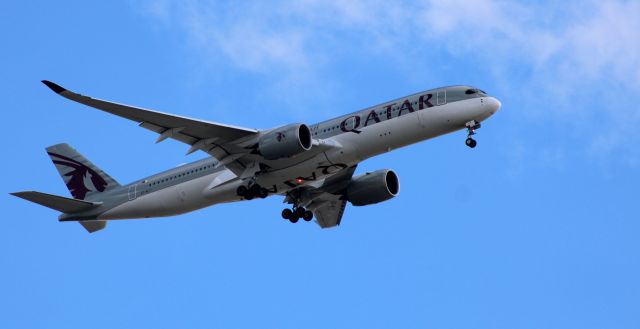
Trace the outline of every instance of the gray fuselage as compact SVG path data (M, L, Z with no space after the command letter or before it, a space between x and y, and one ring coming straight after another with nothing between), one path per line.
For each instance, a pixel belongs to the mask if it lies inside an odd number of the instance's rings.
M282 161L262 161L267 169L255 177L257 183L269 189L270 194L282 195L300 186L317 183L339 171L376 155L411 144L465 128L466 123L474 120L480 123L500 109L500 101L475 88L467 86L452 86L425 91L371 107L333 119L309 126L314 140L314 147L310 150ZM171 216L188 212L219 203L243 200L235 192L244 180L232 173L213 158L207 158L138 180L126 185L93 196L100 200L86 200L103 202L100 206L83 213L61 215L60 220L125 219Z

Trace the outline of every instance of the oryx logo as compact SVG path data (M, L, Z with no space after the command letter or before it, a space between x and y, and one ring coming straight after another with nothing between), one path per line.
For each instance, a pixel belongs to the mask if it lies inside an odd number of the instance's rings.
M276 132L276 139L279 143L280 142L284 140L286 136L285 136L284 132Z
M71 170L63 175L63 178L69 190L75 199L84 199L87 193L94 191L102 192L106 189L107 183L103 177L94 170L79 162L68 157L49 152L47 153L54 158L51 159L55 165L68 167Z

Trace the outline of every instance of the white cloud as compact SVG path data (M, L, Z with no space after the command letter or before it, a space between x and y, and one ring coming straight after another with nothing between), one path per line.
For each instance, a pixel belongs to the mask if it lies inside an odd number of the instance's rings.
M593 7L598 14L571 28L567 32L569 51L575 58L575 65L577 69L582 69L592 77L607 76L632 84L636 87L640 87L640 2L634 1L623 3L605 1L596 3Z
M555 74L567 80L598 79L614 79L640 88L640 1L608 1L566 2L562 4L523 4L493 0L420 1L411 3L397 3L385 1L363 1L317 0L258 2L222 4L215 2L170 2L162 0L142 2L144 9L152 18L183 28L192 42L201 49L207 49L207 56L220 60L220 55L242 69L259 72L277 69L289 72L302 69L312 69L327 62L343 48L389 50L399 46L429 40L446 45L452 54L480 56L495 66L507 63L528 64L544 75ZM383 56L393 56L391 51Z
M220 60L220 55L224 54L224 59L243 69L258 72L277 70L289 72L302 69L311 70L328 61L343 49L373 49L388 48L406 40L406 35L412 28L413 13L403 6L383 1L330 1L310 0L294 1L286 0L263 3L257 2L221 4L217 2L188 1L184 2L156 1L140 1L141 10L148 16L165 24L183 29L191 42L200 50L206 51L209 59ZM355 36L346 42L343 37Z
M589 151L593 154L607 154L625 144L624 134L630 133L640 122L637 108L620 110L614 105L584 106L587 102L575 102L576 98L590 96L583 91L596 89L600 97L620 97L620 92L638 95L640 82L640 1L574 1L542 3L512 2L493 0L453 0L447 1L421 0L414 2L316 0L227 3L193 1L177 2L163 1L142 1L142 7L146 14L162 24L183 30L202 61L214 67L229 64L247 72L266 75L274 82L271 91L275 94L295 94L311 87L327 86L326 90L336 90L340 84L320 74L342 58L354 59L375 56L394 63L419 63L431 59L439 60L435 51L445 49L453 58L448 62L475 57L505 93L520 93L519 99L532 104L541 101L539 95L546 93L553 102L538 119L562 120L575 127L582 125L593 128L597 124L580 121L598 119L598 131L590 141ZM517 78L520 88L514 90L514 70L527 72ZM424 44L436 45L433 49L420 46Z
M455 0L446 2L432 1L425 6L424 19L427 24L423 31L427 38L436 38L446 43L454 53L463 54L473 53L482 57L492 65L529 64L534 68L536 74L543 74L545 81L563 82L569 86L574 86L585 79L592 80L612 79L638 89L640 85L640 32L640 2L610 1L567 3L562 7L553 8L487 0L476 1Z
M263 14L269 11L268 7L260 5L232 4L224 6L215 4L203 4L199 2L188 2L176 9L178 23L183 25L187 32L189 40L208 57L220 61L220 55L242 69L259 72L267 71L271 68L284 68L288 70L300 69L306 65L309 58L305 52L303 43L307 39L306 32L302 29L281 28L273 20L273 16Z

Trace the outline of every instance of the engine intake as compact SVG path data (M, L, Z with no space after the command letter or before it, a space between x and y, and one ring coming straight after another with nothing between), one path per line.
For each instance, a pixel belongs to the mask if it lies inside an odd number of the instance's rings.
M268 160L274 160L293 156L309 150L312 145L312 137L310 129L304 124L291 124L272 130L261 137L258 143L258 152Z
M383 169L374 172L368 173L353 177L347 188L347 199L355 206L363 206L377 203L388 200L396 196L399 192L399 180L394 171L387 169Z

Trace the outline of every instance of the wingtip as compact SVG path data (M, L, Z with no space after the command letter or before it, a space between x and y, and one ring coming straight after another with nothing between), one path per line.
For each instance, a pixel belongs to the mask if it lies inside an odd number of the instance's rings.
M66 89L50 81L46 80L42 80L41 82L55 92L59 94L65 91L66 91Z

